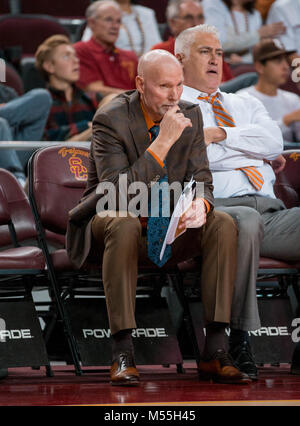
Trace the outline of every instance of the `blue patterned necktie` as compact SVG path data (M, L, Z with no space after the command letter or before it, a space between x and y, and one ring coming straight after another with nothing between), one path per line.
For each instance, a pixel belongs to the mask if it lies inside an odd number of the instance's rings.
M149 209L149 215L147 223L147 250L148 256L157 266L162 267L168 260L171 256L171 246L167 244L162 260L160 260L160 254L161 250L169 224L170 218L168 217L162 217L162 207L165 203L169 203L169 190L159 191L159 201L158 206L151 205L151 195L149 195L149 201L148 205ZM149 129L151 135L151 139L150 143L152 143L159 134L160 127L156 125ZM167 174L159 180L157 184L168 184L168 178ZM153 210L157 209L159 213L158 217L151 217L151 207Z

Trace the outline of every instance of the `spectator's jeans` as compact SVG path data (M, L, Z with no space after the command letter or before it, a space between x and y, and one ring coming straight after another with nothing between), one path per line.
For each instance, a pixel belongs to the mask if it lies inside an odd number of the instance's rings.
M42 138L52 101L49 92L45 89L34 89L17 98L10 101L2 107L0 107L0 117L6 120L11 130L11 136L9 140L36 141L40 141ZM23 169L24 169L32 152L22 151L18 153Z
M16 175L16 176L20 175L24 175L23 167L17 154L15 150L5 149L0 149L0 167L10 171ZM13 139L11 130L7 120L0 117L0 141L12 141Z

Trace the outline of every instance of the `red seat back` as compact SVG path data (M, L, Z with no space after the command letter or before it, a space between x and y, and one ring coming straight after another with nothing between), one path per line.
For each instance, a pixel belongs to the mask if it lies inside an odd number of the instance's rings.
M13 174L6 170L0 168L0 190L7 203L7 209L16 231L18 243L27 240L35 240L37 236L34 219L33 216L29 201L23 189ZM3 247L11 244L11 238L8 227L6 224L0 225L0 246Z
M56 145L56 146L44 148L36 152L31 161L30 167L32 175L30 178L30 190L34 198L41 221L44 229L61 235L65 235L68 219L68 212L75 207L82 196L86 186L88 165L89 149L85 147L63 146Z
M23 55L34 55L37 48L45 39L55 34L62 34L68 36L67 32L64 28L55 18L45 15L11 14L13 15L8 15L0 16L0 34L1 46L4 48L15 46L21 46Z
M21 12L31 14L35 13L38 14L46 14L54 16L67 17L71 16L74 17L84 17L85 15L86 8L91 4L91 0L67 0L59 1L39 0L40 1L32 0L27 0L22 2L21 7Z
M287 150L282 153L286 160L286 164L284 170L278 174L276 180L275 184L274 189L276 196L282 200L285 204L287 208L298 207L300 206L300 150Z
M7 201L5 196L1 187L0 188L0 225L8 225L8 224L10 221L10 216Z
M5 14L10 13L10 9L9 0L1 0L0 5L0 14Z
M24 89L23 82L21 77L15 69L8 63L6 63L6 81L2 83L13 88L17 93L19 95L23 95L24 93Z

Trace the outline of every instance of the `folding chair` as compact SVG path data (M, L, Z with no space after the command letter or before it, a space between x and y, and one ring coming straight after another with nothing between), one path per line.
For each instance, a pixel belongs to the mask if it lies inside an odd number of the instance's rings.
M291 149L289 150L285 150L282 154L286 160L286 164L284 170L277 175L275 184L274 189L276 196L282 200L287 208L298 207L300 206L300 149Z
M95 265L91 265L90 270L76 271L70 263L65 249L56 250L51 253L48 248L45 234L45 230L61 235L65 235L68 218L68 213L78 202L81 197L86 185L89 149L83 147L65 146L60 145L47 148L37 151L32 157L29 163L29 198L33 210L41 245L45 255L48 270L55 298L59 307L60 318L63 322L71 351L76 374L82 374L80 363L82 356L82 346L79 348L73 333L70 317L66 302L70 301L70 295L76 295L85 294L87 285L98 287L97 294L104 295L101 285L101 271L98 264L95 272ZM160 283L172 280L177 291L180 286L180 276L177 270L160 272L154 265L153 268L140 268L139 277L143 282L158 278ZM139 289L141 293L148 291L147 285ZM185 305L184 310L184 318L187 309ZM182 363L180 358L176 364ZM77 289L82 285L82 291Z
M58 311L58 321L62 322L70 350L76 374L82 375L78 350L72 330L64 299L68 296L67 288L69 288L74 277L79 280L80 276L69 260L66 249L62 248L50 251L48 235L64 238L68 217L68 213L77 203L81 197L85 188L87 177L88 148L81 148L57 146L48 148L42 149L34 153L29 162L28 168L29 174L29 198L36 224L40 245L45 256L49 278L53 295Z
M2 348L0 358L0 367L16 367L27 366L38 367L42 365L46 366L47 375L52 375L39 321L32 295L33 288L39 286L44 282L45 263L44 256L40 248L25 242L29 238L36 237L32 215L28 214L30 210L29 203L23 190L14 176L4 169L0 169L0 241L1 245L0 252L0 340Z

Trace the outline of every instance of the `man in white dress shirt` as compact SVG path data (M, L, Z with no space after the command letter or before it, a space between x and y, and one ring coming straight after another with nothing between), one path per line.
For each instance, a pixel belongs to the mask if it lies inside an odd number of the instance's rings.
M175 41L175 54L183 65L185 82L182 99L198 104L201 109L205 128L204 132L209 162L213 177L215 202L216 207L230 214L236 219L239 229L238 254L238 267L231 321L231 344L230 351L240 369L248 374L253 379L257 378L257 370L251 352L248 331L258 329L260 324L256 295L256 278L260 255L290 261L300 259L300 209L296 208L287 210L281 201L275 197L273 187L275 176L273 169L269 162L277 162L283 149L283 142L281 132L276 122L271 119L261 102L247 94L243 95L222 93L219 89L222 69L222 49L216 28L208 25L200 25L184 31Z

